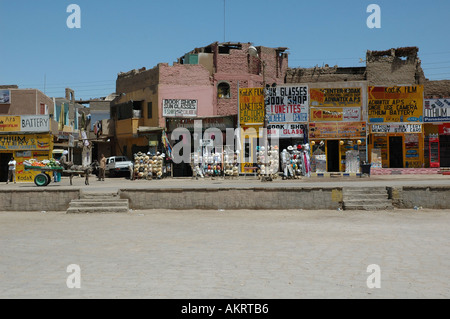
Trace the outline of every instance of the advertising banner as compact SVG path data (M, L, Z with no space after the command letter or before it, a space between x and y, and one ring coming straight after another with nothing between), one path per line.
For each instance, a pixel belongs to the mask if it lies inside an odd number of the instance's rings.
M361 88L357 87L351 88L310 88L310 107L334 107L338 106L353 107L362 107L362 95Z
M51 146L51 139L50 135L3 135L5 136L0 135L0 150L15 150L19 151L24 150L50 150Z
M264 123L264 88L240 88L239 91L239 121L241 125L245 125L260 124Z
M163 99L163 117L196 117L198 108L197 104L197 100L185 99Z
M294 124L290 123L292 124L269 124L267 128L268 130L268 137L271 138L277 137L280 138L304 138L304 135L306 131L306 124Z
M21 125L20 120L20 116L0 116L0 132L19 132L20 130Z
M308 122L308 88L305 84L301 86L293 86L271 87L266 90L266 108L269 118L268 123L272 124L277 123L291 123Z
M446 99L424 99L424 122L450 122L450 98Z
M327 139L350 138L366 138L366 122L332 122L328 123L309 123L309 139Z
M423 85L418 85L414 86L404 86L382 87L368 86L368 108L369 122L373 123L382 122L422 122L423 118Z
M356 122L361 121L361 108L357 107L342 107L338 108L322 107L314 107L310 109L310 118L311 122L315 122L338 121L349 121Z

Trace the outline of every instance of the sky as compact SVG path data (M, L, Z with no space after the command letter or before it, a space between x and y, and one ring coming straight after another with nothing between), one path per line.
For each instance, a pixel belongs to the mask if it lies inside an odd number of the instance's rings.
M251 42L254 46L289 47L289 67L310 67L327 65L344 67L363 66L367 50L383 50L407 46L417 46L425 75L430 80L450 79L450 24L448 20L450 9L450 0L369 0L317 0L313 1L287 0L100 0L0 0L0 37L1 41L0 58L0 85L16 84L21 88L37 88L51 97L62 97L67 86L75 91L75 99L87 99L107 96L115 91L115 83L118 73L145 67L149 69L160 63L172 63L189 51L216 42ZM373 12L366 12L369 4L377 4L380 9L381 28L369 28L366 21ZM74 12L67 7L74 3L80 7L80 28L68 28L67 21Z

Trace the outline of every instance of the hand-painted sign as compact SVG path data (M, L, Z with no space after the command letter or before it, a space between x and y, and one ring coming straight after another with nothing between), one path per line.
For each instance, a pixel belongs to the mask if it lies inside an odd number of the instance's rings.
M370 125L370 129L371 133L421 133L422 131L422 125L420 124L408 124L388 123L384 123L382 124L372 124Z
M239 121L241 125L263 124L264 120L264 88L240 88L239 91Z
M51 150L51 139L50 135L0 135L0 150L15 150L19 151L26 150Z
M418 85L414 86L404 86L382 87L368 86L368 110L369 122L373 123L382 122L422 122L423 118L423 85Z
M289 123L308 122L308 86L282 86L280 87L271 87L266 90L266 108L268 116L268 123Z
M23 132L49 132L50 130L50 124L49 115L21 115L20 118L20 122L21 126L20 131Z
M310 109L310 121L313 122L341 121L352 121L356 122L361 121L361 108L357 107L340 107L336 108L324 107L314 107Z
M0 132L19 132L20 130L20 116L0 116Z
M424 122L450 122L450 98L445 99L424 99Z
M357 87L351 88L310 88L310 107L334 107L338 106L353 107L361 107L362 99L361 88Z
M366 122L325 122L323 123L309 123L309 139L325 139L348 138L366 138Z
M269 124L267 128L267 132L270 139L275 137L282 138L304 138L304 135L306 131L306 125L304 124L297 124L292 123L288 124Z
M197 117L197 100L185 99L163 99L163 117Z

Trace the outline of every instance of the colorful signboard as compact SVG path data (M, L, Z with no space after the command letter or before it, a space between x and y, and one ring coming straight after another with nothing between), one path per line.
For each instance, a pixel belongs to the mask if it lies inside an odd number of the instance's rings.
M289 124L269 124L267 128L267 133L269 138L304 138L304 136L307 130L306 129L306 124L297 124L291 123Z
M251 125L260 124L260 125L264 123L264 88L240 88L239 91L239 121L241 125Z
M266 97L265 101L269 124L280 123L291 123L308 122L308 87L304 85L301 86L289 86L271 87L266 90Z
M422 122L423 118L423 85L417 85L413 86L400 86L384 87L368 86L368 110L369 122L373 123L386 122Z
M366 138L366 122L331 122L327 123L325 122L323 123L309 123L309 139L326 139L349 138Z
M21 123L20 120L20 116L0 116L0 132L19 132Z
M335 107L339 106L352 107L361 107L362 103L362 92L360 87L355 87L351 88L310 88L310 107Z
M193 99L164 99L162 103L163 103L163 117L196 117L198 108L198 101Z
M52 140L50 135L38 135L34 134L32 135L0 135L0 150L7 150L11 151L12 150L16 151L29 150L41 150L43 151L51 149L51 142Z
M424 109L423 114L424 118L424 122L450 122L450 98L445 99L424 99Z
M339 121L347 121L347 122L351 121L356 122L361 121L361 108L357 107L342 107L338 108L322 107L315 107L310 109L310 118L311 122L316 122Z

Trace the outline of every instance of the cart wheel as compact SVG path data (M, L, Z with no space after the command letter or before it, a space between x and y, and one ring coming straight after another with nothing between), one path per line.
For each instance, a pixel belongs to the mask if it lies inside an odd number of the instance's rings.
M48 183L47 179L48 179L46 174L41 173L37 175L36 174L34 181L37 186L46 186Z
M47 178L47 183L43 186L46 186L50 183L52 179L49 174L45 173L43 174L45 174Z

